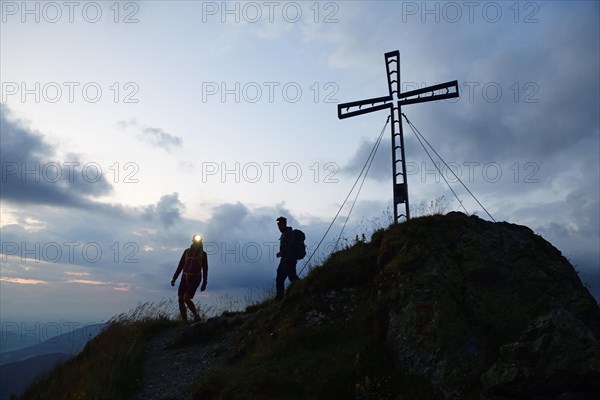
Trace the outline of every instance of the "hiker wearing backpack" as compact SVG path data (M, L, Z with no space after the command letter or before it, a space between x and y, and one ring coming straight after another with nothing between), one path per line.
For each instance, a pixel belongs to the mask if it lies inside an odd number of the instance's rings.
M276 280L276 300L281 300L284 293L284 284L286 277L292 282L299 280L296 271L296 266L297 260L303 258L305 254L304 235L301 231L293 229L287 226L287 219L284 217L279 217L276 221L281 234L280 239L280 248L276 256L280 261L277 271Z
M188 322L186 305L193 314L194 322L200 321L200 317L192 300L198 287L202 284L199 290L204 291L207 285L207 277L208 267L207 254L203 249L202 236L197 234L193 236L192 245L184 251L170 285L174 286L179 274L183 272L178 291L178 298L179 308L182 320L186 323Z

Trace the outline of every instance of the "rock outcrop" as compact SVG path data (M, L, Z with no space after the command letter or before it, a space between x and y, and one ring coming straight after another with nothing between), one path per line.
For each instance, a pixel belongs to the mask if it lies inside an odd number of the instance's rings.
M596 302L583 285L573 267L556 248L526 227L507 223L493 223L459 213L451 213L446 216L437 216L392 227L386 234L372 240L380 249L378 258L380 293L392 292L394 300L390 306L387 342L394 354L399 367L425 377L449 399L460 399L471 394L481 394L487 398L558 399L584 399L600 391L600 310Z
M486 393L516 398L528 399L559 394L564 398L574 399L578 398L585 399L592 393L600 394L600 349L594 335L587 326L565 309L557 309L539 318L529 326L516 342L500 346L498 359L482 377L483 386Z

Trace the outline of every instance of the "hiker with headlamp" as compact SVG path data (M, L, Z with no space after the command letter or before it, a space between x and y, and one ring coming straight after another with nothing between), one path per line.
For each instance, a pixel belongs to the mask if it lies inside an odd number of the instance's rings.
M207 284L207 277L208 267L207 254L203 249L202 235L195 234L193 237L191 246L184 251L171 282L171 286L174 286L179 274L183 272L178 291L178 296L179 308L182 320L186 323L188 322L186 304L193 315L193 321L197 323L201 319L195 306L192 300L198 287L200 286L200 291L205 291Z

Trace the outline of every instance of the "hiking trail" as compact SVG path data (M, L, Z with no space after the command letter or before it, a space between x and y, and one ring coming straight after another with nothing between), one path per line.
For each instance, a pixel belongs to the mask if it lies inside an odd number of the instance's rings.
M231 325L231 318L222 316L213 318L186 328L182 325L167 327L157 332L148 342L146 346L142 387L135 399L140 400L187 400L192 398L198 378L210 371L224 367L227 362L227 354L231 346L236 330Z

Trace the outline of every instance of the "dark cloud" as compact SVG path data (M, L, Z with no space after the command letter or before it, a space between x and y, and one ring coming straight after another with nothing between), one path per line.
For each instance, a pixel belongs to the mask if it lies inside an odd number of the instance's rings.
M181 217L181 214L184 209L184 204L179 200L177 192L173 194L162 196L157 205L156 209L159 219L163 225L168 227L180 221Z
M229 237L239 231L239 227L244 226L244 220L249 214L249 209L241 203L239 202L233 204L224 204L214 208L211 218L208 222L209 230L207 233L217 236L217 233L226 230Z
M152 221L159 221L163 227L167 228L181 221L181 214L185 208L182 202L180 201L177 193L162 196L156 205L146 206L145 213L146 218Z
M296 220L287 209L282 206L278 207L263 207L251 210L244 204L239 202L235 203L226 203L213 208L210 219L206 222L204 231L206 232L207 238L211 238L217 241L225 241L229 240L241 242L250 241L254 241L258 238L270 241L277 240L279 236L275 221L277 217L282 215L288 217L288 225L297 224Z
M480 48L467 49L451 61L456 68L452 74L459 82L462 97L456 102L445 101L433 106L417 105L403 108L404 112L414 116L414 122L441 147L442 153L473 156L483 160L531 159L538 162L569 151L586 137L598 135L598 111L600 104L599 47L600 33L596 15L592 13L582 16L581 11L565 10L564 13L544 14L545 23L507 31L504 35L491 37L496 31L489 31L487 39L494 47L483 54ZM459 58L463 65L458 65Z
M10 112L7 106L0 104L0 140L2 144L0 151L2 170L2 178L0 195L3 201L13 202L23 204L52 205L56 206L89 208L94 206L93 197L105 195L111 192L112 187L103 174L99 163L80 161L75 154L68 160L59 160L56 155L57 151L54 145L46 142L42 134L33 131L20 120L10 120Z

